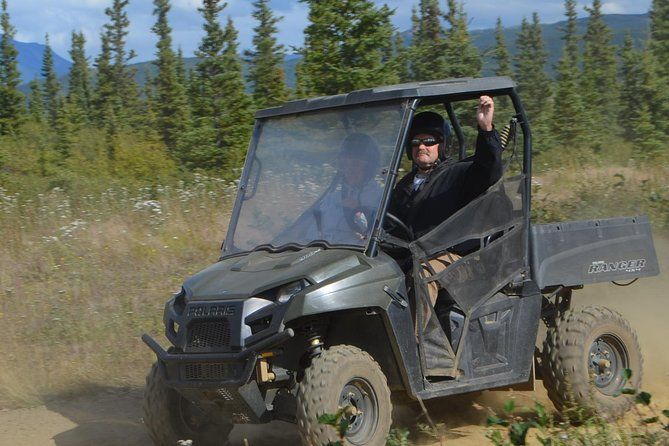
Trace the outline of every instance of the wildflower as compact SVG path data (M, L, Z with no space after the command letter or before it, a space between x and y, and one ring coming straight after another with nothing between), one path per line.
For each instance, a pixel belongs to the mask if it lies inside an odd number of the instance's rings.
M143 210L148 210L159 214L162 213L162 206L160 202L156 200L142 200L144 201L139 201L134 204L134 210L138 211Z

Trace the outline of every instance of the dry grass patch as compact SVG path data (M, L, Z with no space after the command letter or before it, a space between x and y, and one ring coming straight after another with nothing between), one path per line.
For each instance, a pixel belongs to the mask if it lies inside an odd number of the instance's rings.
M84 390L92 385L141 385L153 357L139 338L145 330L159 335L162 331L162 311L165 301L186 277L216 260L220 244L225 235L231 199L231 188L220 181L200 177L192 184L136 190L108 190L97 196L74 196L58 189L29 201L18 195L6 200L0 211L0 226L5 240L0 258L0 322L4 328L5 340L0 346L0 354L6 359L0 372L0 406L33 405L52 395Z
M577 169L562 167L535 177L533 181L533 213L536 221L547 222L577 219L589 219L647 214L654 226L662 229L669 228L669 165L659 163L645 165L641 167L629 166L609 166L603 167L592 165Z

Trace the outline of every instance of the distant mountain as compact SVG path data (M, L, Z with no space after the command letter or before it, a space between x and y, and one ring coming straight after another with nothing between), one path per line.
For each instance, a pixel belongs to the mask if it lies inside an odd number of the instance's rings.
M647 38L649 30L649 14L625 15L611 14L603 16L604 21L611 29L613 33L613 41L615 45L621 46L626 33L630 33L638 45ZM27 83L35 77L40 77L41 65L45 46L37 43L26 43L14 41L19 53L19 68L21 72L23 81ZM552 75L555 66L561 55L563 44L561 37L561 30L567 22L562 21L554 24L542 24L542 35L549 55L547 69ZM494 61L487 55L495 45L494 29L472 30L471 35L474 43L484 55L483 75L491 75L495 67ZM141 86L145 84L147 73L153 77L156 73L156 66L151 62L143 62L130 65L137 71L136 79ZM300 59L300 55L289 55L285 57L284 67L288 86L293 88L295 84L295 68ZM54 52L54 67L61 80L65 82L71 63ZM505 28L505 36L507 45L512 56L516 54L516 38L520 30L520 26ZM582 18L577 21L579 35L585 33L588 18ZM197 64L197 58L193 57L183 59L187 70L191 69ZM406 44L410 44L411 38L410 30L402 33ZM24 86L23 90L28 91Z
M130 68L136 71L135 79L141 86L146 82L147 76L152 78L157 75L157 69L154 63L150 61L131 64ZM284 60L284 68L286 75L286 83L290 88L294 88L295 84L295 72L296 64L300 59L300 55L287 55ZM195 57L188 57L183 59L184 64L186 71L194 69L199 59ZM247 74L248 67L245 62L242 67L244 76Z
M35 78L40 78L42 61L46 46L38 43L29 43L12 40L18 52L18 56L19 70L21 74L21 79L25 84ZM52 50L54 66L54 70L59 77L67 74L72 63L60 56Z
M639 46L648 36L650 23L649 14L626 15L618 14L603 15L603 21L611 28L613 35L612 43L617 46L622 47L625 36L628 32ZM554 75L554 68L562 54L563 42L561 38L563 29L566 24L566 20L554 24L542 24L542 35L548 55L547 71ZM471 35L474 43L484 55L489 54L495 45L494 29L472 30ZM504 32L506 43L512 56L517 53L516 43L517 35L520 31L520 26L505 28ZM483 75L492 75L496 64L490 57L484 57ZM586 31L588 18L580 18L577 22L577 33L582 36Z

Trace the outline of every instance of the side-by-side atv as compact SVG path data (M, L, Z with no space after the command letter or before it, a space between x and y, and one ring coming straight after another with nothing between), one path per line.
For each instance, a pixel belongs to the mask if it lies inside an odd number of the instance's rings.
M643 362L635 333L620 314L602 307L571 308L573 291L588 283L630 280L659 273L648 218L641 216L536 224L530 220L532 143L529 123L513 82L503 77L403 84L291 102L279 107L259 111L220 260L185 281L182 289L167 302L164 313L165 334L171 345L167 350L146 334L143 339L158 357L147 379L144 409L146 424L156 445L174 445L180 439L192 439L195 445L224 445L234 425L282 420L297 424L304 444L319 446L338 439L333 429L318 422L318 416L344 408L348 423L346 444L383 446L390 428L393 401L424 400L481 390L532 383L535 376L542 378L552 402L560 409L578 405L611 418L621 415L632 404L628 396L617 396L623 386L639 387ZM448 148L455 163L471 156L475 101L483 94L495 97L497 127L503 128L505 173L501 180L434 229L418 239L388 208L393 188L400 175L411 119L420 107L440 111L447 118L455 136ZM462 256L440 273L431 274L421 265L447 251ZM435 280L441 286L436 305L431 305L426 288ZM548 327L542 349L535 347L541 321ZM630 382L625 383L625 368L634 371Z

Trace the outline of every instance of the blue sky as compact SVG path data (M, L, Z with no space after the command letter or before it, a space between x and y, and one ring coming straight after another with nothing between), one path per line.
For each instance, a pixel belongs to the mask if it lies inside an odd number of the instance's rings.
M12 22L17 30L16 40L27 42L44 42L44 33L49 33L52 47L59 55L68 58L71 30L83 31L88 41L86 50L90 56L95 56L99 49L99 33L107 18L103 11L113 0L8 0L8 7ZM500 1L482 0L465 0L465 10L469 19L471 29L492 28L497 17L501 16L504 26L514 26L519 24L524 16L528 17L535 11L539 12L542 23L552 23L564 19L563 0L506 0L500 9ZM186 56L192 56L202 36L202 21L197 9L202 0L171 0L172 8L170 17L175 45L180 45ZM152 59L155 52L155 35L149 31L155 20L152 14L154 3L150 0L131 0L127 10L131 24L128 39L128 48L136 50L138 56L134 61L144 61ZM307 6L297 0L271 0L270 4L277 15L284 16L279 25L279 40L288 47L299 46L303 43L302 31L307 21ZM222 17L231 16L239 32L240 45L242 49L250 47L255 22L251 16L252 0L229 0ZM652 0L603 0L603 12L608 13L635 14L647 12ZM412 6L417 4L419 0L386 0L376 2L396 9L392 22L399 30L409 29ZM577 0L580 17L587 15L583 8L591 1Z

